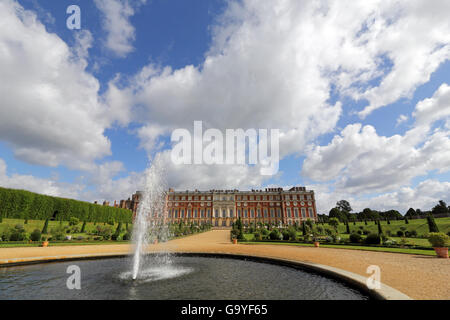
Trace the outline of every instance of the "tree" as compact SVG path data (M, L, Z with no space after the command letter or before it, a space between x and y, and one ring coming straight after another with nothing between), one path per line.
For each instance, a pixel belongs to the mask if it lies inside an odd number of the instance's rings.
M86 225L86 221L84 221L81 229L80 233L84 233L85 231Z
M45 221L44 226L42 230L41 234L47 234L48 232L48 226L49 220L48 217Z
M434 218L432 214L428 214L427 217L427 221L429 229L429 232L432 233L439 232L439 230L435 222Z
M380 221L379 219L377 223L378 225L378 233L380 236L383 232Z
M328 224L337 230L337 229L339 225L339 220L337 218L333 217L334 218L330 218Z
M347 200L341 200L336 203L336 208L344 215L346 220L348 221L350 217L350 212L353 211L350 204Z
M337 218L340 222L344 222L347 221L347 217L345 213L341 211L336 207L330 210L329 215L330 218Z
M349 234L350 234L350 229L348 221L346 224L346 233Z
M405 224L409 224L408 218L406 215L404 219L405 220Z
M415 211L413 208L411 208L406 212L405 217L407 217L411 218L417 215L416 209Z
M440 200L438 204L434 208L433 206L432 213L433 215L442 214L447 214L448 212L447 204L442 200Z
M345 200L341 200L336 203L336 207L341 211L344 212L349 213L354 210L351 207L349 202Z

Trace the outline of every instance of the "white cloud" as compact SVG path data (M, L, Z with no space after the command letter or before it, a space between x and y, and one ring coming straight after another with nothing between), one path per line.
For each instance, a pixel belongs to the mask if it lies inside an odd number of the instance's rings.
M410 208L425 210L429 210L437 204L440 199L450 203L450 182L441 182L436 180L428 179L421 182L415 187L408 186L402 187L395 191L381 194L371 197L367 197L346 193L345 190L337 191L333 189L330 185L312 185L308 187L315 190L317 201L317 208L319 213L328 214L331 208L335 207L337 201L344 199L349 201L354 211L352 212L359 212L366 208L383 211L394 209L403 214Z
M164 172L166 173L166 178L168 186L178 190L192 190L193 187L200 190L221 189L248 189L257 187L262 185L267 176L262 176L259 174L260 166L230 165L175 165L171 160L170 151L166 150L158 154L165 166Z
M281 128L281 154L302 153L306 144L323 134L333 130L341 114L341 103L330 104L330 87L335 84L339 93L358 99L368 99L370 105L359 114L365 116L374 110L408 95L419 85L427 81L431 73L449 57L450 27L446 14L449 1L435 1L432 6L426 1L325 1L319 2L288 0L261 6L260 1L245 0L241 2L230 2L227 9L213 29L213 41L203 63L198 66L190 65L173 71L170 67L145 66L125 88L111 88L117 96L121 93L129 104L138 106L134 120L143 122L147 126L157 125L170 129L191 127L194 120L202 120L213 128ZM143 145L151 145L156 138L153 134L147 144L144 140ZM392 62L392 68L385 67L386 59Z
M105 43L106 47L120 57L124 57L134 50L132 43L135 39L135 29L130 22L130 18L135 14L135 10L141 5L146 3L146 0L138 0L134 1L124 0L94 0L94 2L97 7L103 13L103 27L107 33L107 38Z
M447 119L450 115L450 86L444 83L440 87L434 94L432 98L426 99L417 104L416 109L413 115L417 120L417 125L428 125L433 122L442 119Z
M414 127L406 132L404 136L395 135L388 137L379 136L373 126L357 124L349 125L326 146L313 146L307 153L307 157L303 163L302 174L318 181L336 180L336 189L355 194L360 193L382 192L396 189L410 183L411 179L420 176L425 176L431 171L435 170L440 173L444 173L450 170L450 132L444 128L438 128L431 131L432 124L439 120L446 120L450 115L450 96L448 86L444 84L437 91L432 98L423 100L417 104L414 115L416 119Z
M398 126L406 122L409 118L408 116L401 114L403 115L400 115L397 119L396 126Z
M48 166L66 165L71 168L88 169L92 167L94 160L110 154L110 142L104 134L104 130L109 124L103 115L109 110L99 102L98 96L99 84L96 78L84 71L87 64L85 59L92 40L89 31L79 33L73 52L57 35L48 33L43 25L36 18L35 14L22 8L17 2L6 0L0 2L0 94L1 98L0 119L0 139L12 146L16 157L26 162Z
M4 160L0 158L0 186L7 188L26 190L43 194L71 198L77 198L84 186L77 184L59 183L57 179L44 179L35 177L31 175L12 174L8 176L7 170L7 166Z

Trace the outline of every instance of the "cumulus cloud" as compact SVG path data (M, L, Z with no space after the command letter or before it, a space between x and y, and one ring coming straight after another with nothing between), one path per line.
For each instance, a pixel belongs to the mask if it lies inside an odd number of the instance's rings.
M35 177L31 175L12 174L8 174L6 162L0 158L0 186L7 188L26 190L43 194L71 198L78 198L84 186L79 184L74 184L62 183L55 179L44 179Z
M418 125L428 125L438 120L445 119L450 116L450 86L444 82L440 87L434 94L431 98L421 101L416 107L416 109L413 115L416 119Z
M337 201L344 199L348 200L353 208L354 212L359 212L366 208L383 211L394 209L403 214L410 208L425 210L429 210L436 205L439 200L443 200L448 203L450 202L450 182L443 182L431 179L426 179L414 187L410 186L401 187L397 190L369 197L364 197L357 195L348 193L344 190L335 190L331 184L310 185L309 188L314 189L316 193L318 213L327 214L331 208L335 207Z
M15 156L21 160L31 163L55 167L62 164L74 169L90 169L94 160L110 154L110 142L104 134L104 130L108 125L103 116L107 110L105 106L99 102L98 94L99 86L98 80L84 70L87 64L85 58L92 39L89 32L80 33L77 39L75 49L71 50L57 35L48 33L43 24L38 21L35 14L23 9L16 1L7 0L0 2L1 17L0 22L0 94L1 98L0 119L0 139L7 142L13 148Z
M431 130L433 123L439 120L446 120L450 115L450 101L449 88L445 83L436 92L432 98L423 100L417 104L414 114L416 121L414 127L406 132L404 136L396 135L389 137L379 136L373 126L357 124L349 125L326 146L313 146L308 152L302 168L302 174L318 181L323 181L335 180L337 189L353 193L359 193L382 192L395 189L408 184L414 177L423 176L434 170L443 173L450 170L450 132L444 128L438 128Z
M426 82L439 65L449 57L450 29L445 13L450 5L447 1L435 1L431 7L426 1L323 1L319 2L288 0L264 5L254 0L245 0L241 2L231 2L212 30L212 44L202 64L198 66L189 65L175 70L169 67L150 65L145 67L124 88L110 87L116 96L122 94L130 106L139 106L135 120L168 128L190 127L194 120L202 120L213 128L277 128L281 130L281 154L302 153L306 144L321 135L333 130L341 114L342 103L330 104L330 90L334 86L341 96L349 96L357 100L366 99L370 104L359 113L364 117L374 110L409 95L419 85ZM144 145L152 146L157 138L153 135L142 135Z
M135 29L130 22L130 18L135 14L135 10L141 5L146 3L146 0L94 0L94 3L103 14L103 27L107 34L107 38L105 42L106 47L120 57L125 57L134 50L132 43L135 39Z

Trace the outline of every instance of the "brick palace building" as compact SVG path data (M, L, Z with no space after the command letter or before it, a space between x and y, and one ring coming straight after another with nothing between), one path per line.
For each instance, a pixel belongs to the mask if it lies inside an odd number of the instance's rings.
M264 223L289 224L299 223L307 219L317 221L317 214L315 202L314 191L308 190L304 187L294 187L288 190L281 188L267 188L263 191L259 190L244 191L234 190L186 191L175 191L169 188L166 201L167 214L169 221L179 223L179 222L203 224L209 223L218 227L228 227L240 217L244 225L260 222ZM136 192L131 199L123 200L116 206L132 210L135 214L142 192Z

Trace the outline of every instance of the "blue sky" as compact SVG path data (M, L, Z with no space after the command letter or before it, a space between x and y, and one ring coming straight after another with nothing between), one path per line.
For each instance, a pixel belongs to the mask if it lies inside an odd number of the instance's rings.
M327 212L340 199L349 199L356 211L366 208L406 210L410 207L428 209L440 199L450 201L450 86L450 27L446 16L447 2L400 1L398 6L385 3L336 3L325 1L321 7L307 1L286 1L267 6L252 0L234 1L88 0L5 0L0 15L4 24L0 37L0 65L9 66L0 72L0 93L9 95L1 104L0 139L0 185L86 200L121 200L143 186L144 171L149 164L148 154L162 156L167 161L168 185L180 189L236 188L241 189L303 185L316 191L320 212ZM174 166L170 161L170 133L178 127L192 130L193 120L202 120L207 126L220 129L256 128L279 129L282 133L280 144L280 173L272 177L262 176L256 166ZM74 3L81 8L81 30L68 30L66 8Z

